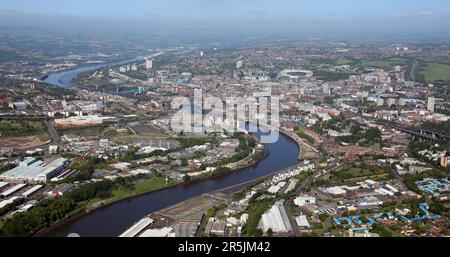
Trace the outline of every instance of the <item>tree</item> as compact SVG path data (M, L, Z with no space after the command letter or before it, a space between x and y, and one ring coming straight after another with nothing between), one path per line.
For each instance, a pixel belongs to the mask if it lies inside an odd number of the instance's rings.
M369 141L374 142L381 143L381 131L377 128L369 128L365 134L366 139Z
M362 215L364 216L360 216L360 218L359 218L361 222L364 222L362 223L367 224L369 221L366 216Z
M273 231L270 227L267 232L267 235L270 237L274 236L273 235Z
M359 134L361 130L361 127L358 125L356 124L352 126L351 129L351 133L354 135Z
M330 216L328 214L324 213L323 213L319 215L319 220L320 218L321 222L325 222L325 220Z
M191 177L190 176L186 174L183 178L184 183L187 183L191 181Z
M263 236L263 232L262 229L256 229L255 232L255 237L262 237Z

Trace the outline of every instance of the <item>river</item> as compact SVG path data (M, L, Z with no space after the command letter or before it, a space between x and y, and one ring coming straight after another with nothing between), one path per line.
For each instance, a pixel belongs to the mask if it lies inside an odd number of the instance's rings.
M288 167L298 164L299 148L295 142L285 135L280 135L278 142L266 145L266 153L265 158L258 163L250 167L206 180L196 181L186 185L180 185L128 199L91 212L91 213L69 220L58 225L47 231L44 236L64 237L71 233L76 233L83 237L113 237L119 235L143 217L151 213L178 203L193 197L208 193L256 179L270 174L274 174ZM46 82L57 86L68 87L73 87L72 80L75 76L83 72L95 70L109 65L96 66L80 68L72 71L68 71L50 75Z
M93 71L105 68L110 67L126 64L146 59L147 58L153 58L160 55L165 54L162 52L148 56L144 57L145 56L139 56L135 58L106 64L101 64L90 66L84 66L71 70L64 71L57 73L50 74L44 81L45 82L59 87L66 88L76 87L77 86L72 84L73 79L81 73Z

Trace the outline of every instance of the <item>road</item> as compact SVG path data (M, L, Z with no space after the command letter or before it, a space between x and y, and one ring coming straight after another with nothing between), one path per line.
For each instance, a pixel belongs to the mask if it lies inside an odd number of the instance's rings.
M46 125L50 134L51 138L51 144L53 145L57 145L59 140L59 137L56 130L53 126L49 120L45 119L44 122Z
M326 170L326 173L318 177L316 177L318 173L313 174L309 176L304 180L302 182L300 186L296 189L295 194L296 196L300 194L303 190L311 186L314 181L318 178L333 171L337 168L337 166L333 166ZM288 217L294 231L293 231L296 236L300 236L301 235L301 231L297 225L295 218L292 214L292 207L293 200L292 196L289 200L285 201L285 202L284 206L288 215Z
M415 81L416 79L416 71L418 67L419 63L416 61L415 61L410 71L410 75L409 76L411 81Z

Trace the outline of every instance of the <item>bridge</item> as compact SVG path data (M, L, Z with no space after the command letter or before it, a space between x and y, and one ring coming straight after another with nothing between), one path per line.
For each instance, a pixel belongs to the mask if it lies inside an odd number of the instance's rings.
M424 141L428 141L432 142L437 141L450 141L450 136L446 135L442 133L423 129L411 130L413 129L408 128L398 125L390 125L389 127L393 128L394 129L405 133L413 137L414 140Z

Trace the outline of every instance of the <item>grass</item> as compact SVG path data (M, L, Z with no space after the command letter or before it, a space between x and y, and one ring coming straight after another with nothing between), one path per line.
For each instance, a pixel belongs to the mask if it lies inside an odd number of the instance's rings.
M36 137L39 141L44 142L46 142L50 140L51 138L49 134L47 133L44 133L36 135Z
M345 58L340 58L336 60L336 64L339 65L345 65L354 64L355 62L355 61Z
M364 181L370 179L375 181L379 181L387 179L391 174L389 173L384 173L382 174L372 175L368 176L364 176L347 179L343 180L345 181L345 183L355 182L359 182Z
M108 204L138 195L151 192L160 189L171 186L177 184L173 182L167 184L164 177L159 177L155 176L145 180L141 183L137 184L132 190L125 188L120 188L113 191L111 197L107 199L94 199L90 201L87 205L87 210L92 210L106 204Z
M61 134L72 134L80 136L96 136L101 135L106 131L108 130L109 125L105 124L100 125L86 127L72 128L62 129L58 129L58 133Z
M131 195L135 195L144 193L159 189L164 187L168 185L166 182L164 177L154 177L152 178L144 181L143 183L137 184L133 190L129 190L124 188L121 188L113 191L112 194L114 199L122 199L130 196Z
M32 135L36 133L42 133L47 129L43 121L31 120L14 120L2 119L0 122L0 137L15 137L19 136Z
M388 69L394 66L401 65L399 66L404 65L408 62L406 59L398 58L389 58L389 59L369 60L364 61L361 63L365 66L367 66L379 68Z
M326 183L326 184L334 182L344 183L348 183L364 181L368 179L377 181L390 179L392 174L388 168L384 167L371 166L367 168L351 167L345 167L335 173L322 177L322 182Z
M428 63L420 70L419 74L423 76L426 81L434 81L443 80L445 81L450 80L450 65L438 63Z

